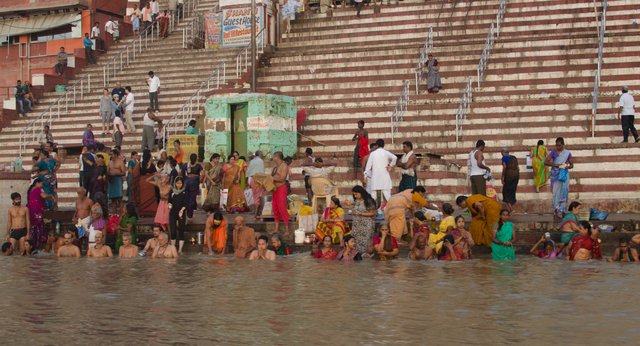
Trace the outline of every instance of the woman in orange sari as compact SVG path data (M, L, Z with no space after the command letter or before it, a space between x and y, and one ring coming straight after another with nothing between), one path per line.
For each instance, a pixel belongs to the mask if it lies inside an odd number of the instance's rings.
M317 225L315 234L317 241L322 241L327 236L331 236L333 244L341 244L343 247L343 237L351 233L348 225L344 220L344 211L341 206L340 201L336 196L332 196L329 207L325 209L321 219Z
M228 189L228 196L226 206L227 213L237 213L249 211L245 198L242 186L244 174L246 170L246 165L240 165L234 154L229 159L228 163L224 165L223 170L224 174L223 183L223 188Z
M477 195L465 196L458 196L455 203L461 208L467 208L470 212L472 216L472 220L469 227L469 231L471 234L475 244L490 247L492 243L493 230L499 220L500 216L501 207L500 203L484 195L476 194Z
M208 255L216 254L225 255L228 236L227 223L222 214L217 210L213 215L207 218L205 231L204 244L203 250L208 250Z
M157 205L155 191L155 186L147 181L147 179L156 173L156 168L151 159L151 154L150 150L144 150L142 160L134 169L133 174L133 181L137 176L137 188L133 191L138 197L134 197L139 216L149 217L150 216L155 216L157 208Z

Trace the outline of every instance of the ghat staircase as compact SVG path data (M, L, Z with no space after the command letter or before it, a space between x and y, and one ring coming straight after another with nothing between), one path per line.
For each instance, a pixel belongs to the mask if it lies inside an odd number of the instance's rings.
M501 171L500 148L506 146L519 158L521 175L518 193L518 208L534 212L549 212L551 195L548 185L539 193L534 192L532 171L525 167L525 157L540 138L552 149L555 137L563 136L577 163L572 173L570 197L607 210L640 211L640 144L621 144L620 126L614 115L620 87L627 84L633 93L640 89L637 79L640 36L634 16L640 9L640 3L632 0L608 0L600 98L594 138L591 131L592 97L598 54L598 28L602 7L600 1L584 0L510 0L483 77L478 88L476 67L490 27L496 16L499 1L404 1L401 5L383 6L379 14L366 7L359 19L352 10L335 10L332 16L313 14L298 18L268 67L260 71L259 86L277 89L296 98L299 106L308 109L309 115L303 125L299 151L311 146L316 154L337 164L333 179L339 183L342 194L348 194L351 187L358 183L351 166L354 144L351 140L358 120L365 120L371 141L383 137L391 150L399 154L402 141L411 140L424 158L420 163L419 183L426 186L431 201L454 201L455 195L469 192L466 177L467 155L479 138L487 142L487 163L498 176ZM439 62L443 88L438 94L414 93L413 74L418 54L425 41L429 25L433 31L433 53ZM404 80L412 80L410 103L391 145L390 117ZM469 77L473 79L473 95L469 113L463 122L456 142L455 114ZM301 168L295 167L293 182L294 192L303 194ZM500 181L495 181L496 189L501 192ZM394 171L395 183L399 181L398 173Z

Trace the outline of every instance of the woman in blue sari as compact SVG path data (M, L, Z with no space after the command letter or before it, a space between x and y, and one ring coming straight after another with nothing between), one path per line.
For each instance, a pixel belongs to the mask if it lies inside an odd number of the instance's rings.
M57 181L55 173L58 165L57 161L49 157L49 154L46 150L41 151L39 156L39 160L37 164L38 175L42 182L42 188L45 193L56 198ZM55 209L55 200L51 199L47 199L45 203L47 209L51 210Z
M547 158L545 160L545 165L551 167L550 177L553 200L552 205L554 216L557 220L562 219L567 210L569 189L570 180L569 169L574 168L572 155L570 151L565 148L565 143L563 137L557 137L555 144L555 149L551 151Z

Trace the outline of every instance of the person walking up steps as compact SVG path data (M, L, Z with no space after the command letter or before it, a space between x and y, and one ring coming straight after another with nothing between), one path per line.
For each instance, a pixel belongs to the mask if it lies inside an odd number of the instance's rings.
M617 116L621 122L623 134L623 143L628 143L629 132L631 131L631 133L634 137L635 143L640 142L640 138L636 129L634 125L634 109L635 105L633 96L629 94L627 85L622 88L622 94L619 100L619 108Z
M152 110L157 112L161 110L159 110L158 97L160 85L160 79L156 76L155 76L153 71L149 71L148 74L147 84L149 87L149 94L150 106Z

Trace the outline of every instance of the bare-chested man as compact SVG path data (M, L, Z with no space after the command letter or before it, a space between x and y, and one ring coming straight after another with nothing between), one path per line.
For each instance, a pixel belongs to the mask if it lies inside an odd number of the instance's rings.
M426 234L420 233L416 233L411 242L410 247L409 259L414 260L428 260L433 258L433 252L431 248L428 244L428 240L425 235Z
M136 246L132 244L131 234L129 232L125 232L124 234L123 232L122 239L123 243L120 247L118 253L120 258L133 258L137 256L139 248Z
M73 244L73 236L72 232L68 231L64 235L64 245L59 247L56 253L58 257L81 257L80 248Z
M84 187L80 187L77 191L77 198L75 205L75 213L73 219L73 221L80 234L78 235L80 239L83 237L85 232L87 231L91 221L91 207L94 203L91 199L87 197L87 191Z
M29 239L30 233L30 226L29 213L27 207L21 206L21 196L18 192L11 193L12 205L8 210L7 235L6 240L12 244L13 249L17 249L20 255L24 254L25 250L25 241Z
M153 233L153 237L149 239L148 240L143 250L146 256L150 256L152 255L159 244L159 236L161 232L162 231L160 226L156 224L154 224L152 230Z
M153 252L152 258L164 258L173 259L178 257L177 250L175 246L169 244L168 237L165 232L161 232L158 238L158 246L154 250L154 254Z
M247 258L252 251L256 248L256 237L254 229L246 226L244 217L240 216L236 216L234 220L233 237L233 242L234 254L236 258Z
M87 253L87 257L94 257L98 258L107 257L111 257L113 256L111 248L103 243L104 237L102 231L97 231L95 235L95 244L89 247L89 249Z

